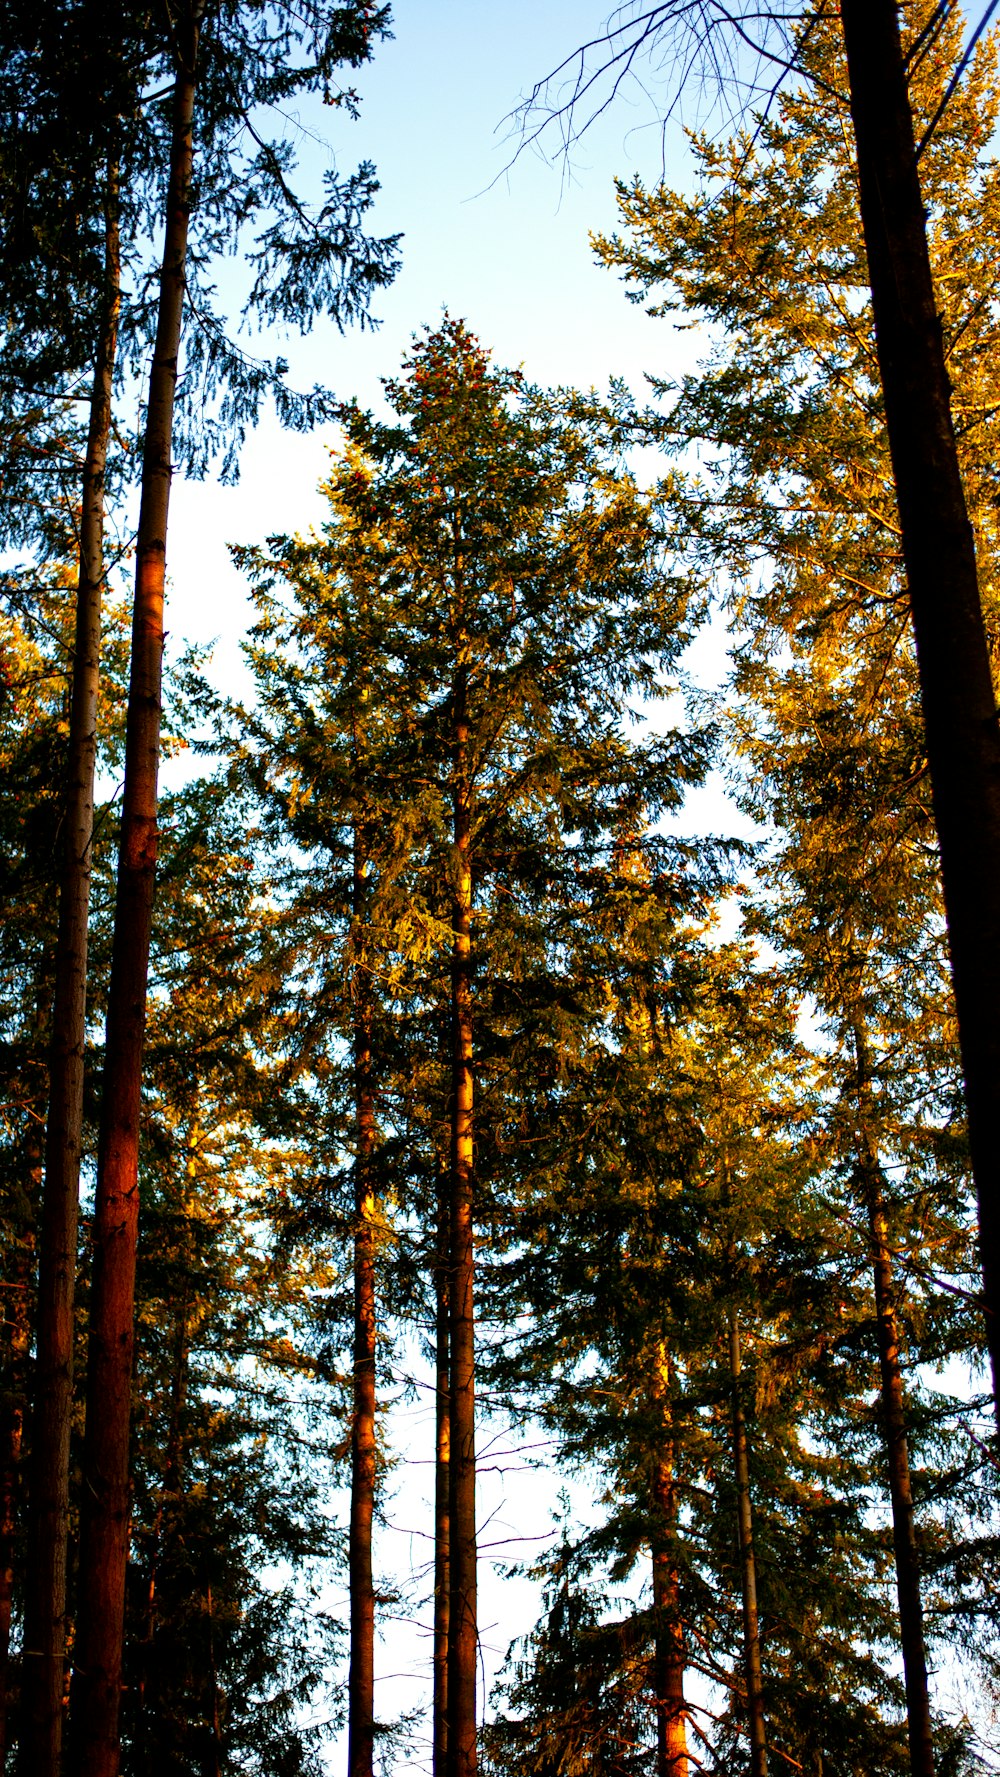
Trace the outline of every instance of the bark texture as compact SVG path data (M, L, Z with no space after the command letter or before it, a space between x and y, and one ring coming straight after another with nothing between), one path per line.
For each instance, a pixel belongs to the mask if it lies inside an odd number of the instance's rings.
M366 862L363 837L356 822L354 835L353 890L355 961L352 985L356 1131L354 1257L354 1319L352 1461L349 1546L350 1635L348 1777L372 1777L374 1738L374 1592L372 1562L372 1533L376 1477L376 1327L373 1170L375 1141L375 1120L372 1078L372 1001L370 976L364 962L364 927L366 919Z
M171 159L155 347L149 387L137 547L125 772L95 1209L80 1565L80 1606L73 1689L71 1770L75 1777L117 1777L125 1579L130 1507L128 1462L133 1348L134 1289L138 1222L138 1166L141 1078L155 866L165 567L173 418L183 306L190 199L198 14L188 13L178 26Z
M676 1557L677 1500L673 1427L670 1399L670 1363L665 1355L659 1367L656 1392L660 1415L660 1441L654 1460L651 1491L656 1529L652 1547L653 1602L657 1621L654 1657L657 1727L657 1777L689 1777L684 1688L685 1648Z
M973 1169L977 1189L984 1300L996 1406L1000 1361L1000 1023L995 1012L1000 1000L1000 732L979 591L974 546L959 467L941 325L936 306L896 0L841 0L864 232L881 378L914 628L964 1073Z
M743 1601L744 1651L751 1777L767 1777L767 1753L756 1583L756 1571L746 1423L742 1400L740 1335L736 1311L731 1309L729 1320L729 1347L732 1430Z
M899 1330L881 1170L873 1138L870 1073L863 1027L855 1021L853 1035L857 1072L860 1178L868 1224L876 1314L881 1388L880 1397L892 1515L894 1554L907 1711L911 1777L934 1777L934 1756L923 1622L919 1552L916 1537L906 1429L906 1408L900 1357Z
M180 1502L184 1481L185 1452L184 1429L190 1370L190 1303L183 1297L175 1317L171 1385L170 1421L162 1476L153 1528L142 1634L135 1649L135 1683L133 1707L137 1751L151 1766L156 1752L153 1743L158 1699L159 1679L155 1657L158 1604L159 1567L166 1535L170 1535L170 1519Z
M0 1775L6 1770L11 1688L10 1643L18 1529L22 1484L22 1448L31 1339L31 1308L34 1279L33 1210L39 1199L43 1167L43 1136L40 1122L34 1125L38 1137L27 1142L23 1224L7 1228L8 1260L4 1268L0 1346L2 1361L0 1420ZM25 1665L31 1648L25 1637L22 1648L20 1681L23 1698Z
M435 1340L436 1396L435 1431L435 1527L433 1650L433 1777L445 1777L448 1739L447 1703L448 1697L448 1649L450 1606L450 1352L449 1323L450 1315L448 1170L442 1167L439 1179L438 1232L435 1278L436 1321Z
M119 171L113 162L108 166L104 206L105 244L104 279L83 474L75 631L50 1059L50 1089L40 1221L37 1326L29 1491L28 1556L25 1592L25 1648L19 1766L25 1777L59 1777L66 1677L66 1569L69 1520L69 1460L73 1394L74 1310L83 1111L87 968L104 558L105 483L120 310Z
M449 1508L450 1524L450 1605L448 1659L448 1777L475 1777L477 1761L476 1704L476 1671L478 1663L475 1421L473 1284L474 1280L473 1208L473 1034L471 969L472 869L471 865L472 795L470 780L466 668L460 664L454 693L452 1039L452 1087L450 1191L450 1411L451 1423Z

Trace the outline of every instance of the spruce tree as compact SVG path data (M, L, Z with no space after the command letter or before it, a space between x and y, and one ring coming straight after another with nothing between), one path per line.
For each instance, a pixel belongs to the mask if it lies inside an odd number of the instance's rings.
M318 741L351 680L344 589L377 627L373 640L372 714L363 724L383 742L365 761L365 786L384 825L370 858L375 903L394 873L411 898L389 947L405 953L407 932L422 932L433 970L416 968L416 991L433 1005L445 982L451 1075L447 1154L448 1222L446 1273L449 1298L449 1627L446 1770L475 1769L475 1516L473 1232L477 1196L485 1212L495 1185L472 1175L473 1075L481 1073L488 1125L514 1075L490 1054L506 1023L506 1044L526 1041L516 1006L539 926L534 899L546 879L569 897L585 883L592 854L637 801L671 802L702 763L703 746L677 737L636 749L621 728L625 704L681 646L685 591L663 571L650 507L616 463L605 416L594 405L529 389L519 374L496 370L467 328L449 319L417 341L402 378L386 386L399 423L384 425L353 409L344 416L350 445L333 478L333 520L311 553L277 544L269 564L301 591L290 637L315 660L297 755L294 802L340 833L354 797L332 749L325 777ZM443 1723L436 1723L435 1745L444 1754Z
M621 194L637 235L602 247L645 286L672 285L720 325L711 359L677 391L670 423L684 439L709 439L721 449L704 481L688 480L683 498L707 557L734 578L733 614L743 633L738 643L732 734L748 765L742 793L748 808L777 827L770 908L760 920L829 1022L831 1088L842 1110L835 1144L853 1192L852 1214L865 1224L874 1284L914 1768L930 1769L930 1725L920 1619L920 1568L907 1459L900 1328L910 1317L896 1263L920 1265L918 1224L938 1195L937 1239L967 1288L968 1224L954 1139L956 1075L940 941L942 919L917 668L909 637L891 470L872 393L870 316L858 303L866 278L839 101L829 80L826 92L787 94L755 144L700 149L705 201L697 205L667 192ZM955 100L947 141L929 146L924 175L941 215L932 237L940 268L977 283L986 275L979 256L995 225L995 170L980 163L977 110L991 53L984 50L968 93ZM964 320L965 287L953 354L959 400L978 410L992 321ZM992 591L992 521L986 498L988 467L976 426L963 442L965 479L982 524L982 586ZM836 45L816 38L817 69L836 73ZM952 1319L952 1337L969 1337L939 1297L935 1315ZM940 66L921 76L933 94L942 79ZM927 1097L929 1065L938 1091Z

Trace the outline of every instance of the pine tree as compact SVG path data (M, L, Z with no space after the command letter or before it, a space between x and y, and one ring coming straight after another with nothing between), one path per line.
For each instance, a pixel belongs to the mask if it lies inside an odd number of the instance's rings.
M829 1022L834 1097L844 1108L836 1140L867 1235L874 1275L914 1768L930 1769L930 1734L899 1356L900 1322L909 1318L889 1250L917 1265L934 1192L938 1196L937 1241L967 1285L967 1220L946 1127L954 1118L955 1052L950 1047L948 996L941 969L941 913L915 661L908 638L891 475L872 398L870 318L855 296L865 288L850 161L832 83L825 95L788 95L755 144L700 150L707 199L699 205L636 187L622 199L636 228L636 246L606 242L603 251L646 283L673 283L722 326L712 360L681 389L671 420L684 438L710 438L723 449L706 484L689 483L685 499L709 555L737 581L733 607L745 632L737 650L735 736L749 766L742 793L750 809L779 828L771 879L775 897L763 927L790 957ZM988 65L983 60L951 120L950 144L929 148L925 173L942 217L932 236L940 265L980 279L979 255L995 224L995 170L979 165L977 104ZM977 427L964 442L966 483L983 518L983 585L991 588L992 519L984 497L988 472ZM990 323L983 319L965 357L961 326L954 346L959 398L978 408ZM926 1087L929 1054L941 1092L929 1103ZM835 73L835 46L816 44L826 67ZM757 565L766 552L774 564L760 581ZM900 1179L885 1197L888 1165ZM924 79L940 85L940 66Z
M269 561L296 590L299 610L289 636L316 661L302 712L294 800L335 833L361 798L346 780L331 733L325 774L318 742L332 716L347 743L345 694L353 681L345 590L370 627L374 706L363 727L382 738L364 764L364 785L383 824L370 862L375 906L395 873L411 904L401 903L389 948L405 959L407 929L420 932L432 968L410 965L431 1012L450 971L444 1004L451 1030L447 1262L430 1261L448 1290L449 1560L447 1770L472 1770L475 1762L475 1616L473 1218L476 1193L471 1168L476 1020L487 1108L504 1090L489 1057L504 1016L494 1006L494 974L530 967L523 946L538 920L530 902L541 880L565 874L571 894L619 806L641 798L675 799L679 780L698 771L702 750L697 742L630 748L620 728L623 699L679 648L684 592L660 574L649 507L615 463L598 410L525 388L519 375L495 370L467 329L449 319L418 341L403 378L387 386L400 424L383 426L353 409L345 416L350 445L333 478L333 520L312 550L281 544ZM587 833L575 863L559 864L575 826ZM434 1145L424 1165L432 1190L425 1213L434 1229ZM654 791L656 773L669 762L671 777ZM445 1732L439 1719L434 1742L442 1755Z
M174 77L164 236L143 451L126 761L95 1220L95 1256L88 1363L88 1427L84 1461L87 1477L81 1533L81 1604L73 1718L76 1768L112 1773L117 1769L117 1722L127 1527L128 1433L136 1234L139 1098L154 874L166 529L183 308L197 275L188 245L197 136L201 177L227 161L228 124L296 91L325 90L337 63L363 61L385 18L362 9L321 10L307 20L291 13L205 7L198 0L174 20L160 53ZM256 250L250 310L265 318L290 314L304 327L325 310L342 322L362 310L373 285L388 276L392 247L372 248L354 222L373 190L370 168L342 187L334 182L322 214L309 217L287 185L288 155L274 149L250 126L258 151L250 210L229 166L211 211L210 240L232 240L252 215L276 214ZM228 417L239 431L269 381L216 342L189 343L189 369L201 365L206 389L228 379ZM286 396L271 378L286 418L309 419L312 410Z
M63 814L59 793L68 750L74 666L71 595L75 572L70 564L54 564L44 569L10 569L4 577L2 615L4 778L2 916L7 1115L2 1144L7 1228L5 1326L10 1335L9 1361L4 1360L4 1445L0 1494L3 1500L4 1696L8 1689L6 1664L15 1581L20 1608L27 1606L24 1528L25 1480L21 1456L31 1452L29 1357L34 1318L34 1258L37 1241L49 1069L55 911L50 888L60 849ZM113 609L109 623L107 681L102 705L103 763L113 769L122 737L115 709L125 666L121 613ZM96 868L106 867L110 834L105 829L96 843Z
M128 1578L123 1762L125 1771L223 1770L234 1761L266 1777L319 1769L329 1705L327 1667L335 1635L316 1597L328 1567L324 1497L329 1445L330 1376L313 1345L309 1296L327 1282L321 1249L309 1264L290 1265L279 1249L276 1212L299 1154L268 1131L267 1101L272 1082L270 977L259 960L271 919L243 805L225 779L198 782L166 801L144 1122L143 1177L146 1211L137 1285L137 1357L141 1399L134 1434L134 1531ZM280 1583L271 1577L281 1565L293 1573Z
M995 791L1000 741L991 671L991 580L976 573L974 494L964 482L963 426L953 416L951 395L955 353L968 326L986 321L975 301L955 315L948 345L942 323L957 292L948 286L947 260L976 258L976 247L927 225L941 187L933 162L959 139L958 168L965 170L986 142L973 106L991 51L979 46L978 75L962 88L961 16L954 7L914 6L904 35L893 0L869 8L842 0L839 31L821 9L779 8L707 18L667 0L646 14L615 17L606 35L576 52L581 76L560 116L591 100L602 73L632 68L642 56L671 44L683 79L699 66L716 83L740 82L732 41L759 43L764 65L775 62L790 80L781 99L837 111L841 130L826 144L830 174L850 157L848 210L856 229L853 258L861 258L859 283L871 300L867 380L876 366L882 398L878 424L890 461L893 530L898 531L920 686L928 767L934 805L977 1190L987 1336L996 1380L1000 1318L997 1311L997 1062L991 1049L1000 949L994 866L981 867L983 854L1000 859L1000 814ZM841 311L837 350L849 354L857 337L854 310ZM639 287L648 289L658 276L642 253L630 260ZM545 107L548 80L534 88L525 113ZM717 290L708 312L729 306L726 290ZM747 137L736 154L753 157L754 139ZM599 67L588 61L593 49L606 53ZM613 242L602 250L614 262L619 250ZM635 182L639 212L645 206L640 182Z

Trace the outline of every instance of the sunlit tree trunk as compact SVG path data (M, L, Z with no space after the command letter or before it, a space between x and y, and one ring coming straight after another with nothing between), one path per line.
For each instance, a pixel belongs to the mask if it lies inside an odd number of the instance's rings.
M449 1331L450 1309L449 1269L449 1170L442 1166L439 1175L438 1227L435 1272L435 1526L433 1644L433 1777L445 1777L448 1739L447 1701L448 1697L448 1637L450 1606L450 1392Z
M66 1673L66 1569L69 1520L69 1458L73 1392L74 1310L83 1111L87 968L104 556L105 483L120 310L119 171L113 159L108 168L104 204L105 232L104 281L82 484L76 613L50 1058L50 1089L40 1221L37 1325L29 1489L28 1558L25 1580L25 1637L19 1765L24 1777L59 1777Z
M471 971L472 869L471 865L472 799L468 751L467 668L460 663L456 677L453 713L453 824L452 1077L450 1203L450 1387L451 1421L449 1513L450 1517L450 1588L447 1770L450 1777L475 1777L477 1758L476 1709L476 1670L478 1661L474 1337L473 1298L474 1266L473 1227L473 1038Z
M193 125L199 13L187 12L175 26L179 68L175 80L170 172L156 337L147 410L138 532L124 787L95 1204L82 1500L78 1635L74 1655L71 1769L75 1777L117 1777L125 1579L130 1509L128 1465L138 1204L138 1169L141 1078L155 866L165 567L173 418L184 294L193 150Z
M997 1415L1000 1374L1000 1018L1000 736L974 549L958 460L942 331L934 292L896 0L840 0L878 355L914 628L964 1073L973 1169L977 1189L984 1300Z
M884 1432L893 1528L893 1540L912 1777L934 1777L933 1738L923 1625L919 1553L916 1539L906 1427L906 1408L899 1347L899 1333L880 1164L873 1134L870 1067L864 1029L856 1018L852 1028L857 1076L860 1182L867 1217L875 1302L881 1387L880 1404Z
M659 1443L653 1460L652 1494L656 1528L652 1549L653 1604L656 1615L654 1662L657 1726L657 1777L689 1777L684 1688L685 1648L676 1557L677 1497L675 1478L675 1451L671 1397L671 1369L668 1352L662 1350L656 1382L656 1397L660 1411Z
M735 1307L730 1307L728 1340L731 1392L731 1423L737 1498L738 1533L741 1562L744 1634L744 1661L751 1760L750 1767L751 1777L767 1777L767 1751L757 1599L756 1572L747 1434L742 1392L742 1362L738 1318Z
M2 1404L0 1415L0 1777L6 1768L11 1683L10 1645L22 1464L22 1447L30 1344L32 1287L34 1280L34 1238L31 1223L33 1206L39 1202L43 1168L43 1133L41 1123L32 1122L24 1157L27 1180L25 1225L11 1225L6 1231L8 1254L0 1300L2 1331L0 1337ZM21 1661L21 1688L23 1697L24 1669L31 1648L25 1639Z
M372 1079L372 981L364 960L364 930L367 919L367 861L361 829L356 818L353 841L353 893L354 965L352 977L356 1156L354 1178L354 1341L351 1493L349 1543L350 1637L348 1777L372 1777L374 1736L374 1592L372 1562L372 1537L376 1476L376 1351L374 1151L375 1147L375 1118Z
M0 1421L0 1774L5 1770L10 1694L10 1646L17 1524L17 1514L24 1412L23 1392L29 1345L28 1290L30 1286L30 1255L19 1241L5 1278L2 1383L4 1397ZM22 1675L26 1659L22 1657Z

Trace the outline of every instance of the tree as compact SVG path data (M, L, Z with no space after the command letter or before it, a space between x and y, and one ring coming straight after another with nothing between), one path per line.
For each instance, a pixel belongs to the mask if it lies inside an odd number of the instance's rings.
M855 303L865 279L837 82L836 44L817 36L814 92L787 93L755 142L698 148L704 182L699 202L633 187L621 195L637 237L602 244L608 258L656 282L672 283L721 326L710 360L680 390L669 421L675 438L709 440L722 449L703 483L690 480L682 497L708 557L734 577L733 611L744 632L737 646L733 734L748 764L737 793L778 835L768 878L773 899L760 921L829 1020L836 1099L844 1108L836 1142L866 1231L873 1277L914 1769L932 1768L920 1597L921 1560L914 1531L900 1347L908 1311L895 1263L920 1264L920 1243L931 1239L963 1273L967 1225L950 1142L948 995L941 973L939 888L932 840L916 661L908 645L890 467L870 394L874 354L868 314ZM996 170L978 166L978 107L990 75L983 57L953 115L953 136L928 149L925 179L941 217L932 234L943 274L964 269L974 286L996 222ZM963 469L981 525L983 584L991 586L994 527L988 492L990 440L969 426ZM992 323L984 314L954 346L960 400L977 416ZM914 1232L914 1221L931 1214L926 1192L937 1195L938 1226ZM940 1094L928 1101L929 1067ZM922 77L939 89L940 69Z
M325 90L337 63L363 61L386 18L362 8L320 9L309 15L192 4L179 15L160 53L173 75L173 108L156 331L145 420L124 791L95 1214L95 1260L91 1303L84 1508L81 1532L81 1605L73 1714L76 1769L113 1774L117 1767L117 1723L128 1512L128 1436L137 1212L139 1100L154 875L165 552L174 413L184 300L195 288L188 246L197 136L203 175L226 159L225 138L233 121L243 122L258 147L251 209L229 179L212 211L215 235L231 233L268 206L279 212L257 249L251 307L266 317L290 313L304 326L326 308L342 323L362 310L373 285L390 275L392 245L373 248L361 233L357 218L372 194L370 168L342 187L333 181L327 206L318 217L309 216L287 185L288 156L273 148L253 129L252 108L298 91ZM230 408L236 420L258 401L267 378L245 371ZM233 371L232 359L217 343L206 367L210 376ZM302 418L302 408L286 400L285 416ZM282 289L273 288L278 261L285 267ZM288 62L297 49L305 53L299 66Z
M542 877L557 881L573 827L587 833L568 878L578 887L593 849L669 760L670 776L657 793L672 801L684 776L700 769L703 747L677 739L636 750L619 731L621 696L653 680L654 662L673 659L680 644L685 593L661 572L648 504L617 466L599 410L526 388L519 374L496 370L467 328L449 318L417 342L403 377L387 387L399 423L386 426L353 409L344 416L350 444L332 483L333 517L322 539L310 547L281 543L267 561L295 589L297 610L289 635L316 667L310 678L285 675L298 705L294 801L344 847L350 822L365 820L370 907L378 907L394 874L412 900L388 947L402 955L401 925L429 934L434 971L412 964L419 994L433 1010L447 950L449 977L442 1011L450 1031L446 1264L431 1259L448 1292L449 1580L446 1770L475 1768L474 1204L486 1187L473 1177L473 1074L480 1018L480 1057L490 1056L494 971L502 977L537 920L529 899ZM372 687L372 709L358 718L358 658ZM277 756L288 758L288 703ZM424 1167L433 1185L437 1169L432 1150ZM444 1753L443 1723L437 1721L435 1744Z
M3 726L5 803L2 815L4 866L0 894L3 906L3 1006L6 1116L2 1144L8 1247L5 1253L5 1321L10 1347L4 1366L4 1447L0 1493L5 1503L2 1567L7 1649L15 1578L20 1605L27 1604L23 1456L31 1453L33 1430L29 1416L35 1257L43 1167L46 1100L49 1088L55 911L50 888L61 846L63 815L59 790L70 740L68 732L74 669L71 597L76 565L54 563L39 569L8 569L2 587ZM106 683L102 703L102 764L111 771L120 759L120 726L115 709L126 665L121 613L113 608L108 626ZM98 831L94 866L106 869L111 834ZM31 1688L21 1677L21 1717ZM8 1690L5 1656L3 1690Z
M338 1633L318 1598L330 1570L325 1504L330 1446L330 1393L340 1391L314 1341L310 1296L328 1286L327 1260L320 1241L310 1262L294 1264L280 1248L280 1208L303 1156L267 1127L275 1066L271 979L261 960L271 923L266 879L255 867L252 816L224 774L165 799L143 1140L144 1237L137 1278L138 1406L133 1434L134 1520L127 1589L126 1687L123 1702L123 1769L178 1777L193 1767L219 1772L234 1763L263 1777L319 1771L331 1709L329 1665Z
M979 1208L984 1305L1000 1427L1000 1155L1000 1058L991 1010L1000 987L1000 739L984 610L963 483L939 305L944 299L933 280L918 161L946 117L962 67L954 50L959 12L950 6L917 7L904 49L895 0L870 6L843 0L841 19L876 349L918 664ZM815 75L814 44L827 28L824 9L800 6L691 8L671 0L646 10L631 7L534 89L523 111L528 120L545 107L556 76L569 74L567 91L555 106L572 143L576 117L593 99L603 73L612 77L612 94L644 56L655 55L674 69L680 84L698 67L721 91L747 84L755 92L774 77L773 95L787 75ZM929 72L933 95L919 143L913 110Z

